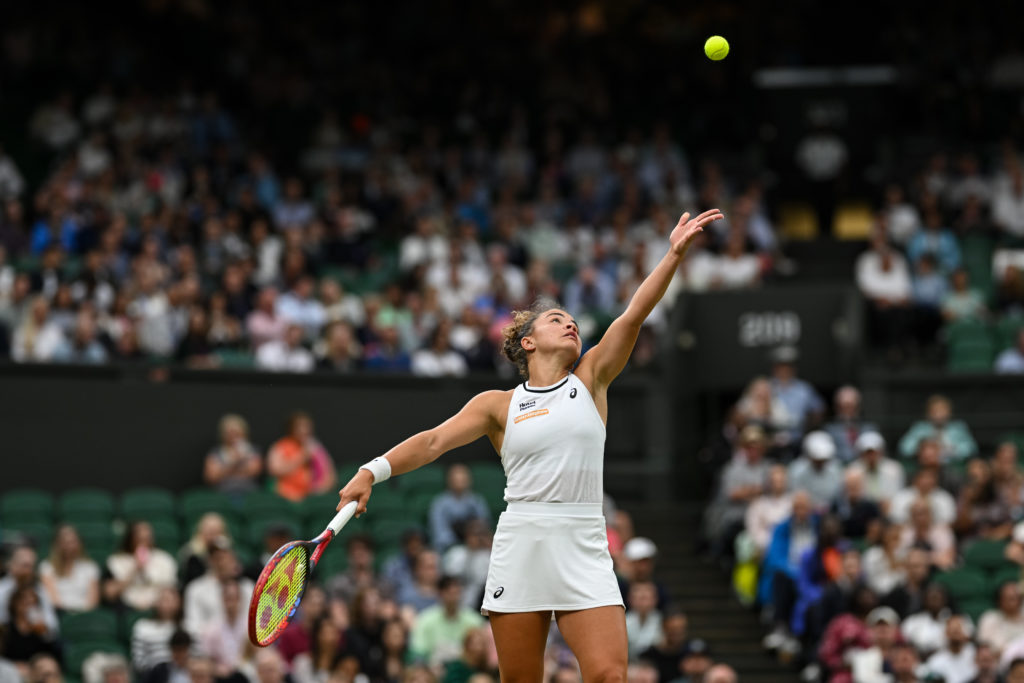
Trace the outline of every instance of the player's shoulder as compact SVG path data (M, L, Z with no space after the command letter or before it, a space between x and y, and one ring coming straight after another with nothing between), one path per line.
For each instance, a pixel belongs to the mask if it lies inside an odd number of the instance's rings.
M494 390L488 390L478 393L471 399L471 403L476 403L487 406L498 406L506 404L511 400L515 390L511 389L505 390L496 389Z

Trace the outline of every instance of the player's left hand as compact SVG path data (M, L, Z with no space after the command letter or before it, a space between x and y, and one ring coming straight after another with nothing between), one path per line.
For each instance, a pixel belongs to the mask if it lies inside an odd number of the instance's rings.
M683 254L692 240L698 233L702 232L704 227L717 220L725 218L719 209L710 209L691 219L689 212L685 212L681 217L669 237L672 251L676 254Z

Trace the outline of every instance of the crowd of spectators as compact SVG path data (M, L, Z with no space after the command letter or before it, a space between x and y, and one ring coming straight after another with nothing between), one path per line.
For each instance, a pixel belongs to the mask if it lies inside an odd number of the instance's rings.
M862 414L860 391L849 384L836 390L830 411L815 388L799 378L792 349L782 349L776 354L771 378L755 378L731 410L716 448L723 466L704 521L709 553L732 572L734 590L743 603L758 609L768 630L763 647L799 667L806 681L910 680L943 680L950 683L1012 679L1024 673L1024 620L1020 590L1024 556L1024 470L1019 460L1020 436L1010 433L990 451L984 451L947 397L933 394L922 408L922 415L889 444L871 415Z

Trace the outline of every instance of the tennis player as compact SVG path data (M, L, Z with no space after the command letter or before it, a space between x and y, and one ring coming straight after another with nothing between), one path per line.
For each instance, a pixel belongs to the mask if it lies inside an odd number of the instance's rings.
M707 225L724 216L715 208L692 219L684 213L669 237L667 253L637 289L626 310L609 327L598 344L580 359L582 346L576 321L563 309L542 303L514 314L514 322L504 330L503 354L518 366L526 381L510 391L484 391L473 398L454 416L435 428L416 434L363 466L340 492L339 509L351 500L358 500L357 515L365 511L373 484L428 464L450 450L487 436L501 457L507 479L505 494L508 509L500 515L493 543L482 611L490 617L502 683L540 682L543 677L543 656L552 613L564 638L576 656L585 682L626 681L627 637L622 598L613 571L602 510L605 431L608 386L626 365L644 321L664 294L691 240Z

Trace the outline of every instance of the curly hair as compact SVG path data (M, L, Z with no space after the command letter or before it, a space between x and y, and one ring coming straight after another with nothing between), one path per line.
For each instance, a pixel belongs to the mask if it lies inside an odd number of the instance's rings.
M521 342L524 337L532 333L534 323L541 313L553 309L563 309L561 305L553 299L543 297L536 299L529 309L512 311L512 323L502 329L503 339L501 351L503 356L515 365L520 375L525 378L529 378L527 351L522 346Z

